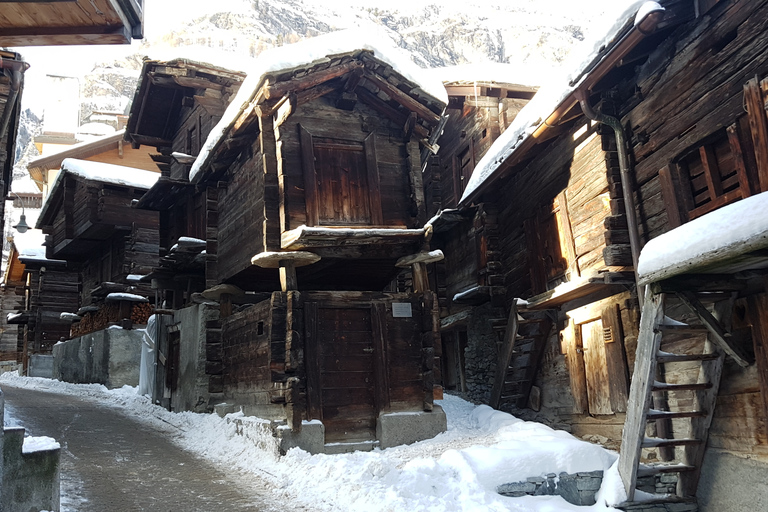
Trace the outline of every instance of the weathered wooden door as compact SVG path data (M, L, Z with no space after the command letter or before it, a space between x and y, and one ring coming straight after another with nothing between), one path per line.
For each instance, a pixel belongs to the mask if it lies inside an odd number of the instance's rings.
M588 405L590 413L599 415L606 414L614 414L611 405L611 395L604 338L604 332L602 319L597 319L580 325L582 346L586 376Z
M362 143L341 143L317 138L313 146L317 181L319 224L324 225L370 225L372 220L369 196L369 190L364 149Z
M315 346L308 346L308 365L317 364L315 371L319 382L309 384L310 416L322 420L326 429L326 442L342 442L375 440L376 417L378 412L375 399L375 370L373 324L373 309L368 307L358 308L325 307L321 304L304 305L309 315L307 325L307 343ZM308 367L308 374L312 373L312 369ZM313 386L319 388L313 393Z
M361 141L316 137L300 125L300 132L307 218L307 224L311 226L374 226L383 224L378 167L373 133Z

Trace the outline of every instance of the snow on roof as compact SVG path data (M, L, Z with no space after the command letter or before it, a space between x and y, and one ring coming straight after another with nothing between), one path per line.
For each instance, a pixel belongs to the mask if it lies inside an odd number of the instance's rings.
M148 302L147 298L140 295L128 293L117 292L115 293L111 293L106 296L106 301L120 301L143 302Z
M469 180L460 202L467 200L487 180L492 176L502 163L510 157L523 141L530 137L558 107L564 101L587 79L590 70L605 49L621 34L623 29L642 9L643 13L652 6L659 7L657 3L643 0L633 0L603 35L591 41L585 41L561 69L561 73L548 85L542 87L528 104L524 106L510 126L494 143L477 165Z
M273 72L310 64L330 56L353 52L357 50L368 50L373 52L376 58L389 65L403 77L416 84L426 93L447 104L447 95L441 82L433 78L412 62L408 53L397 47L388 37L370 28L366 30L354 29L339 31L264 51L255 62L254 68L250 70L238 93L228 107L219 122L210 133L206 141L190 171L189 177L190 181L200 180L201 171L206 167L213 152L223 137L250 103L264 81L266 74Z
M482 83L514 84L523 86L527 88L536 87L550 79L552 74L551 68L539 66L522 66L515 64L492 62L466 64L428 69L424 73L444 83L466 83L471 84L475 82Z
M153 48L152 55L146 57L152 62L160 62L168 64L185 62L192 66L202 67L222 70L228 73L244 73L253 67L257 59L238 54L209 47L192 45L175 47Z
M641 282L646 283L699 269L705 266L720 263L740 255L759 249L768 247L768 191L746 198L702 216L649 241L642 250L639 258L638 273Z
M57 190L61 185L65 175L72 174L88 180L105 183L149 190L160 177L160 173L129 167L90 161L67 158L62 161L61 170L57 175L40 213L40 219L44 219Z

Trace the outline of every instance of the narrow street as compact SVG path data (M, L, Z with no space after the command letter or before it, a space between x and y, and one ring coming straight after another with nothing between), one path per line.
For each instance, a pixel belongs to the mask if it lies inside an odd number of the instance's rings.
M23 425L31 436L53 436L61 445L61 510L82 512L129 511L269 511L267 490L251 477L247 478L237 473L224 471L175 446L166 434L126 416L115 408L105 407L75 397L17 388L3 385L6 425Z

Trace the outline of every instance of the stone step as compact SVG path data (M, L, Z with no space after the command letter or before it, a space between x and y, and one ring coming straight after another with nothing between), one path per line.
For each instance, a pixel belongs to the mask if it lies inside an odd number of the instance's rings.
M324 447L326 454L334 454L351 453L357 451L361 451L368 452L379 446L379 440L372 440L370 441L342 442L332 443L325 443Z

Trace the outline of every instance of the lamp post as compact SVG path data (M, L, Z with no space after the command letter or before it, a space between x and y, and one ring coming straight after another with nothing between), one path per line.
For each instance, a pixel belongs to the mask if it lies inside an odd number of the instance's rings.
M25 210L23 202L24 202L22 198L14 191L9 191L12 193L20 200L22 211L18 224L11 226L15 229L20 233L25 233L30 227L26 221Z

